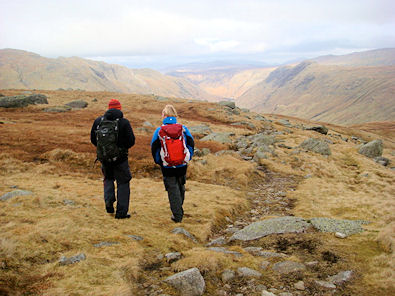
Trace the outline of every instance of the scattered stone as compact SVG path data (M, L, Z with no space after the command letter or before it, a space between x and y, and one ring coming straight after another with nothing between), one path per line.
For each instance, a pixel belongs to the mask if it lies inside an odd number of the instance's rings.
M77 100L70 102L64 105L71 107L71 108L80 109L86 108L88 105L89 104L85 101L81 100Z
M63 256L60 258L59 263L61 265L68 265L80 262L81 261L86 260L86 255L83 253L68 258L64 256Z
M310 221L313 226L318 230L322 232L332 232L334 233L339 232L347 236L358 233L362 232L365 230L360 226L365 224L369 224L371 222L359 220L339 220L330 218L326 218L320 217L322 218L312 218Z
M198 125L196 126L192 126L188 127L189 131L194 135L194 134L203 135L207 135L211 133L212 133L212 131L209 126L205 125Z
M287 274L292 272L303 271L307 268L305 266L304 264L292 261L281 261L283 262L279 262L273 265L273 270L281 274Z
M32 104L34 105L37 104L48 104L47 98L45 95L39 94L32 94L34 95L27 96L23 95L15 96L6 96L0 97L0 107L7 108L18 108L25 107Z
M65 199L63 201L64 205L68 205L72 206L76 204L75 203L73 200Z
M173 275L164 280L164 281L172 286L184 295L187 296L200 296L204 294L205 288L205 283L204 279L200 273L199 269L195 268L190 269Z
M376 157L375 156L374 161L377 163L384 166L388 166L390 164L390 160L387 158L379 156L380 157Z
M226 240L225 237L220 237L211 241L207 244L205 245L208 247L216 245L222 245L226 244Z
M212 247L208 248L209 250L222 253L227 254L235 255L237 257L241 257L242 255L242 254L236 251L232 251L227 249L223 247Z
M321 287L323 288L330 289L336 289L336 287L333 283L325 281L317 280L315 280L315 284L316 284Z
M154 125L148 121L144 121L143 126L148 127L154 127Z
M154 98L158 101L160 101L164 102L169 101L169 99L165 97L161 96L157 96Z
M326 135L328 133L328 129L325 126L321 125L316 125L318 126L306 127L306 130L312 130L320 133Z
M253 118L256 120L262 121L266 121L268 120L264 117L260 115L258 115Z
M231 270L224 270L222 273L221 277L223 282L225 282L223 283L229 282L235 278L235 272Z
M318 265L319 262L317 261L311 261L304 264L309 267L310 267Z
M292 127L292 125L289 121L288 119L281 119L276 122L284 126L288 127Z
M182 256L180 252L172 252L174 253L169 253L165 254L166 260L167 262L171 264L172 263L181 259Z
M279 146L277 147L282 148L289 149L293 149L293 148L284 144L281 143L277 145Z
M336 232L335 235L335 237L343 239L347 237L347 235L344 235L346 234L340 232Z
M10 192L9 192L5 194L0 197L0 201L5 201L14 197L19 196L25 196L34 194L30 191L22 190L15 190Z
M308 174L303 177L306 179L312 178L312 174Z
M353 271L343 271L333 276L328 277L328 279L327 280L332 283L338 285L340 285L348 281L352 278L353 274Z
M322 155L331 155L331 151L327 143L326 142L319 139L313 138L309 138L301 143L299 147L300 147L306 150L321 154Z
M57 113L61 113L71 111L72 108L68 106L56 106L54 107L44 108L43 110L44 112Z
M310 224L303 219L297 217L287 216L285 217L275 218L262 221L255 222L247 226L241 230L232 235L231 240L240 240L247 241L257 239L271 234L294 233L299 233L303 232L309 228Z
M95 98L91 101L93 102L97 102L98 101L97 98Z
M295 282L294 286L297 290L304 291L305 289L305 285L303 281L300 281L296 283Z
M127 237L132 238L134 240L139 241L143 240L143 237L135 235L127 235Z
M211 152L209 148L204 148L200 150L201 149L195 148L194 152L194 156L198 157L202 157L207 155L211 153L209 152Z
M266 270L270 264L270 262L268 261L262 261L260 265L260 268L264 270Z
M204 141L213 141L218 142L223 144L230 143L231 143L230 135L231 137L232 133L231 133L212 133L206 136L199 140Z
M261 273L255 270L251 269L247 267L239 267L237 270L238 274L240 277L255 278L259 278L263 275Z
M370 158L373 158L382 156L383 148L383 144L382 140L373 140L375 141L368 142L368 143L361 146L358 151L361 154L366 156Z
M181 227L176 227L178 228L173 229L171 232L175 234L182 234L193 241L193 242L197 243L198 242L196 238L186 230L185 229Z
M261 294L261 296L275 296L277 295L266 290L263 290Z
M218 104L222 106L224 106L228 107L232 109L235 109L236 107L235 102L231 101L220 101Z
M119 242L102 242L92 245L97 248L107 246L111 246L119 244Z

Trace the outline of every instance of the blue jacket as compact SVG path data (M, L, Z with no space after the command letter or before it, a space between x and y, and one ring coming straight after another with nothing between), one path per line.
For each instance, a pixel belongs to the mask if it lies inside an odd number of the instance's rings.
M151 143L151 150L153 158L156 164L163 166L162 160L160 156L160 152L161 146L159 137L159 133L160 127L158 127L155 131L152 138ZM183 125L184 131L184 136L186 143L186 145L190 153L190 158L191 160L194 153L194 140L192 135L186 126ZM177 121L176 117L166 117L163 121L164 126L165 125L170 124L175 124L178 122ZM186 166L186 164L183 164L176 167L177 168ZM173 168L171 167L163 167L166 168Z

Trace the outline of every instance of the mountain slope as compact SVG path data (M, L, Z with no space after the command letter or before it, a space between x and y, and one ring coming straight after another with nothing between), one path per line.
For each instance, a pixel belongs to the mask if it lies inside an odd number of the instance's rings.
M395 66L381 67L353 67L322 65L312 62L303 62L293 67L287 66L278 68L274 71L262 82L251 88L236 100L239 106L255 109L267 113L275 113L299 117L314 120L342 124L354 124L372 121L386 121L395 119L395 106L394 102L395 88Z
M80 89L92 91L102 91L102 90L128 93L153 94L185 98L208 99L215 98L201 90L195 85L182 78L177 78L161 74L160 72L148 69L130 69L119 65L115 65L74 57L53 59L42 57L36 54L24 51L11 49L0 50L0 88L12 88L45 89L52 90L60 88L66 89L70 88L75 89Z

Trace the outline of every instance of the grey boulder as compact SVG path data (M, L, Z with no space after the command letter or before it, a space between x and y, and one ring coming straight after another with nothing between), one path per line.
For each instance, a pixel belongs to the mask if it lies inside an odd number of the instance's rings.
M255 222L234 233L230 239L231 241L235 240L239 240L246 241L258 239L265 236L272 234L293 233L299 233L303 232L309 228L310 224L303 219L297 217L288 216L276 218Z
M279 262L273 265L273 270L281 274L287 274L292 272L303 271L307 268L305 266L304 264L292 261L282 261L284 262Z
M370 158L373 158L382 156L383 150L383 144L382 140L373 140L375 141L368 142L368 143L361 146L358 151L361 154L366 156Z
M0 197L0 201L4 201L12 198L18 196L23 196L30 195L34 194L30 191L22 190L15 190L10 192L9 192L1 196Z
M80 109L86 108L88 105L89 104L85 101L81 100L77 100L70 102L64 105L71 107L71 108Z
M309 138L301 143L300 147L306 150L321 154L322 155L331 155L331 151L329 147L328 143L322 140L314 138Z
M204 279L200 273L199 269L193 268L173 275L165 279L164 281L172 286L185 296L200 296L204 294L205 288L205 283Z

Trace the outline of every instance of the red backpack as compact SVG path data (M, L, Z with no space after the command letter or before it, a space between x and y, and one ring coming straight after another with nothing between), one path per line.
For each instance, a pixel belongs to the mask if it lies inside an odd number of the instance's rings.
M187 164L190 158L190 152L186 146L185 139L183 133L183 126L180 124L170 124L166 125L162 125L159 131L159 136L161 147L160 155L164 166L170 166L174 167L178 165Z

